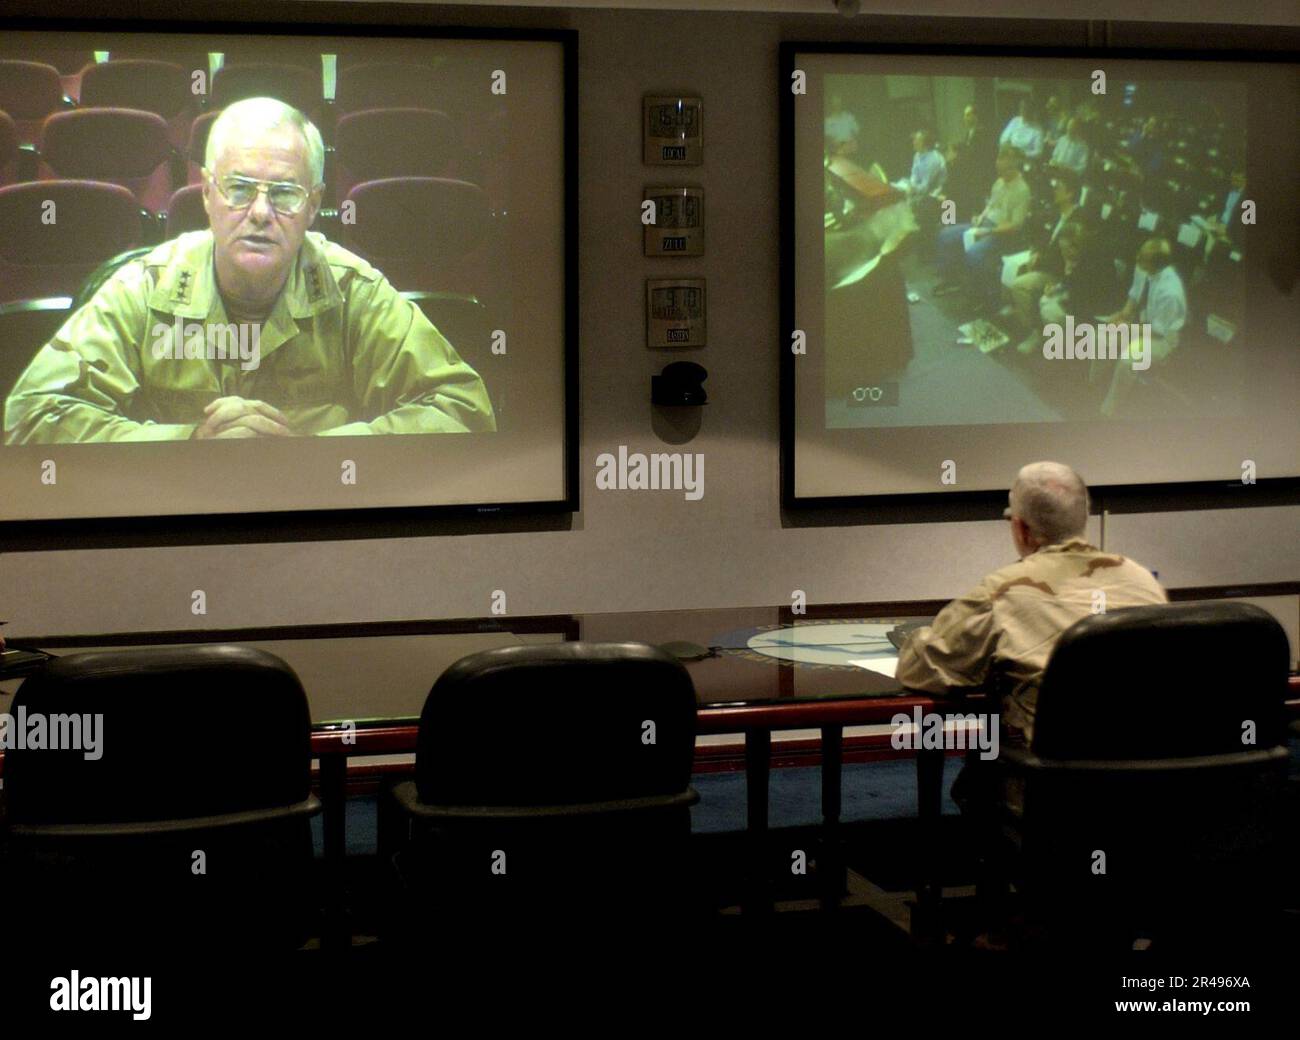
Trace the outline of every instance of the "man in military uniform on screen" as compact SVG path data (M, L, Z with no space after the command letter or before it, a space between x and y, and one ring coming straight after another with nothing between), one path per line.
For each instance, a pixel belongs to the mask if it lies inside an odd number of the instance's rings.
M420 311L364 260L308 229L321 204L324 149L319 132L299 111L271 98L253 98L228 106L212 125L205 157L203 197L210 230L180 235L121 267L36 355L6 400L4 433L7 444L486 431L495 430L495 416L482 380Z

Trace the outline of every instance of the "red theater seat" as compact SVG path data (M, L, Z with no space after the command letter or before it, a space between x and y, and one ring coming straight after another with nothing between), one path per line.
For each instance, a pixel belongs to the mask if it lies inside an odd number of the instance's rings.
M61 295L74 296L88 275L105 260L142 243L142 223L139 205L130 191L118 185L84 180L30 182L0 187L0 226L6 230L0 237L0 302Z
M166 122L156 114L132 109L96 108L60 113L48 117L42 132L40 179L88 179L120 184L135 195L141 206L152 213L163 212L172 191L170 161L173 155Z
M209 224L202 197L202 184L191 184L178 189L172 196L169 202L166 213L165 238L171 239L185 232L208 229Z
M205 161L206 144L213 124L220 113L216 111L208 111L194 119L190 130L186 152L188 160L188 184L197 184L201 182L201 170Z
M33 144L37 143L44 118L64 108L64 96L58 68L51 65L36 62L17 60L0 60L0 109L8 113L16 123L22 144Z
M465 181L428 177L402 177L364 182L355 186L346 200L356 205L356 221L342 223L342 244L378 267L398 290L448 290L482 295L486 292L483 256L494 218L483 190Z
M415 64L381 63L365 63L344 68L339 74L335 102L337 112L344 114L369 109L397 107L428 107L438 94L439 79L438 72L431 66Z
M17 125L7 113L0 111L0 185L12 183L18 178L19 136Z
M186 145L197 102L190 86L190 74L180 65L165 61L127 59L115 60L89 65L82 72L80 103L82 107L106 107L135 109L156 113L168 122L170 142L179 149Z
M314 121L318 121L322 102L322 80L319 68L313 70L302 66L265 63L225 64L216 74L212 85L211 108L221 109L236 101L263 96L276 98L298 109Z
M354 112L340 117L336 131L336 198L342 201L356 184L365 181L405 176L445 177L457 172L460 144L451 119L443 112L419 108L390 108Z

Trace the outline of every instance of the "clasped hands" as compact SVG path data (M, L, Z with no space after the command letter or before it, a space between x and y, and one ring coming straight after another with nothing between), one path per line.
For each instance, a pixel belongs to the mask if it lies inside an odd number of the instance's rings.
M278 409L263 401L246 399L236 396L229 396L216 399L204 408L205 419L192 434L192 439L219 439L246 438L262 436L291 436L295 435L288 418Z

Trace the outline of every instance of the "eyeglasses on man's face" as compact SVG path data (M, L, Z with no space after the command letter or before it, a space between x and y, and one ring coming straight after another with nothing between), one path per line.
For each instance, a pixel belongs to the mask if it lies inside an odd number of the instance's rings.
M228 205L235 209L242 209L251 206L260 192L265 191L270 205L278 213L285 215L295 215L303 209L311 195L308 189L293 182L275 182L263 181L232 174L218 179L205 169L207 175Z

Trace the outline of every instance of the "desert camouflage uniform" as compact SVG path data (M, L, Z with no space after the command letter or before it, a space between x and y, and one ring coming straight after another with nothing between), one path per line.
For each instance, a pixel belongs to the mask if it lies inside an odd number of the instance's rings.
M990 574L974 589L945 607L930 626L916 630L901 651L896 676L908 688L938 694L954 688L982 686L1002 692L1002 732L1015 742L1031 742L1038 687L1056 639L1075 622L1098 611L1095 601L1105 610L1168 602L1164 590L1149 571L1123 556L1102 552L1080 538L1043 548L1020 561ZM1104 593L1104 601L1093 599L1096 592Z
M155 357L156 329L176 321L226 325L228 320L215 280L211 231L183 234L117 270L87 304L75 312L36 356L11 391L5 410L5 444L188 439L203 420L203 407L222 396L262 400L282 410L296 433L342 435L494 431L495 417L482 380L416 306L402 297L371 264L314 232L308 232L286 284L260 331L260 364L245 371L239 359Z

